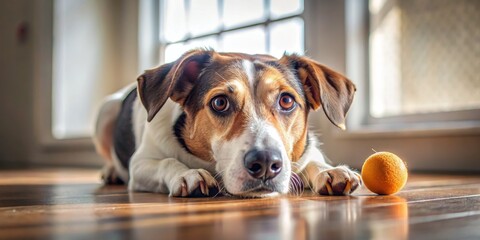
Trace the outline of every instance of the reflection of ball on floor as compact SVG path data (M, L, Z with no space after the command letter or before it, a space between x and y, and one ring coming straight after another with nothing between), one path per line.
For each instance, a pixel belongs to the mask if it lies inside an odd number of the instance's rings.
M388 152L378 152L368 157L363 165L361 174L365 186L372 192L382 195L386 195L393 194L401 190L407 182L408 174L407 168L403 161L399 157L392 153Z

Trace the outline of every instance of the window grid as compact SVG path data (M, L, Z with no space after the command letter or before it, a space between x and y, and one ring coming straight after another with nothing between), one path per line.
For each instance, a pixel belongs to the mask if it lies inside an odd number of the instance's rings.
M264 10L263 16L264 20L255 22L254 23L244 24L234 27L225 27L223 10L224 8L224 0L217 0L218 8L218 12L220 24L218 30L209 33L192 36L192 35L189 29L182 39L175 41L168 41L163 39L163 37L160 37L161 41L159 42L164 50L168 45L180 43L185 43L190 41L204 38L209 37L215 37L216 41L220 43L221 37L224 33L234 32L238 30L247 29L260 26L264 26L263 27L265 34L265 40L266 52L271 52L270 39L270 31L268 31L269 26L273 23L279 22L296 18L299 18L303 20L303 14L304 10L302 1L300 11L281 17L278 17L273 19L270 12L271 6L271 0L263 0L263 4ZM184 5L184 9L187 20L187 30L189 21L188 21L190 10L190 5L191 0L183 0L185 4ZM161 22L160 26L163 26L164 22ZM166 4L160 4L160 6L164 6ZM166 9L162 7L162 11Z

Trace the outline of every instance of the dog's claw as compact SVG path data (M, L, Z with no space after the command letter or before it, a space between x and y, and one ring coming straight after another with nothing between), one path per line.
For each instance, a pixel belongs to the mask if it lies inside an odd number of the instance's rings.
M199 184L200 189L202 193L203 194L208 196L208 188L205 187L205 183L204 181L200 181Z
M351 191L351 181L347 180L346 185L343 192L344 195L349 195Z
M326 185L327 190L329 195L333 195L333 191L331 186L330 183L327 182Z
M181 188L181 196L186 197L188 195L187 188L186 184L184 183L182 183Z

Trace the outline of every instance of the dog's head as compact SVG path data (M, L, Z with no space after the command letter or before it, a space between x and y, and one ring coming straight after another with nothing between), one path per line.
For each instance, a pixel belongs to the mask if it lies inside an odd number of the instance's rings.
M266 196L271 194L288 192L291 173L292 163L300 159L307 146L307 117L310 110L316 110L321 107L332 123L343 129L346 114L352 101L355 90L354 84L340 74L308 58L295 55L286 55L279 59L266 55L250 55L238 53L219 53L209 50L194 50L186 53L176 61L148 71L138 78L138 90L140 98L148 113L148 121L152 120L168 98L180 104L184 110L177 136L187 151L206 161L214 162L226 191L231 194L242 196Z

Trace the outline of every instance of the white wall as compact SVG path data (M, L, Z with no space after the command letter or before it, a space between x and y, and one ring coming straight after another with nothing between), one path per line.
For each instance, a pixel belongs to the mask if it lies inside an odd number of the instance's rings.
M0 164L5 165L15 165L24 163L29 160L33 142L33 113L32 104L33 92L32 45L31 34L27 34L27 39L23 42L17 41L17 27L24 21L31 29L32 12L32 8L29 0L19 0L17 1L0 1Z

